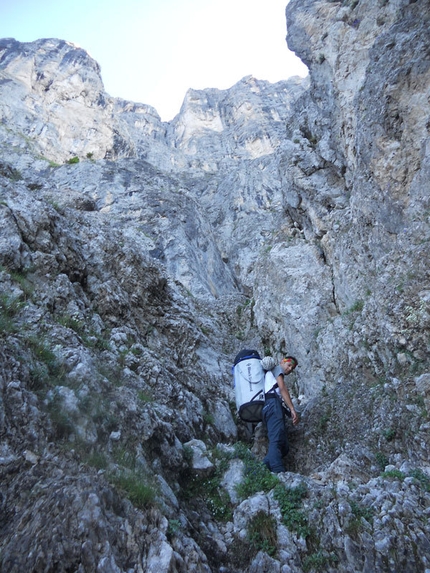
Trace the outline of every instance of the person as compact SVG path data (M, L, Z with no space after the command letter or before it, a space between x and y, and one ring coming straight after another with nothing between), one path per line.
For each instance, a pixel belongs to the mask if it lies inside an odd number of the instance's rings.
M270 471L274 473L285 472L285 467L283 461L283 457L287 455L289 449L285 421L286 408L282 405L282 399L290 411L293 424L296 425L299 421L299 417L294 407L287 387L283 378L288 375L297 367L298 363L296 357L288 356L281 360L280 364L265 374L265 404L262 411L263 421L266 427L269 441L268 451L263 461Z

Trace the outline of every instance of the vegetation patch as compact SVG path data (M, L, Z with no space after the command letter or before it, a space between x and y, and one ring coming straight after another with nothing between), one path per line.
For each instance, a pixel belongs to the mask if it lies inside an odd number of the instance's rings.
M14 282L18 283L24 295L24 299L26 300L31 297L34 291L34 288L27 276L28 271L23 272L19 272L11 271L10 274L11 278Z
M204 477L194 474L189 470L183 477L183 487L181 491L182 498L188 502L199 499L203 501L214 518L220 521L229 521L232 517L233 507L228 493L221 485L222 474L218 468L211 478Z
M167 533L168 539L171 540L171 538L178 534L182 527L182 525L180 521L176 519L170 519L168 524Z
M303 499L308 496L308 491L306 485L303 483L294 488L289 488L279 483L275 488L274 493L274 498L278 501L284 525L290 530L295 532L301 537L306 538L310 533L310 529L307 517L301 509Z
M257 552L262 551L271 556L275 556L277 549L277 523L275 517L269 515L263 511L259 511L249 522L247 527L248 533L248 540L252 547L254 547Z
M424 491L429 492L430 492L430 477L420 469L416 469L412 471L410 475L417 480Z
M311 571L317 571L317 572L326 570L328 566L334 566L339 560L337 556L333 553L327 553L322 551L318 551L308 556L303 560L302 567L304 573L308 573Z
M244 464L244 478L242 482L236 486L237 494L243 499L251 496L260 491L267 492L271 490L280 483L277 476L271 473L263 463L255 458L249 450L242 444L237 444L235 449L237 457L243 460Z
M69 415L63 411L60 401L58 396L54 396L54 398L49 404L47 409L49 413L50 417L55 433L56 438L59 440L67 440L74 431L74 425Z
M383 431L382 434L387 441L389 442L393 440L396 436L396 431L394 428L390 428L388 429Z
M381 477L385 478L389 478L403 480L406 476L399 470L396 469L392 470L386 471L381 474Z
M92 331L88 330L84 322L72 316L64 314L57 317L57 323L64 327L72 330L79 336L86 347L101 350L105 350L109 348L109 343L103 336L99 335Z
M377 452L375 455L376 461L379 466L382 469L380 470L384 470L386 466L387 466L389 462L388 458L385 454L381 452Z
M350 522L346 528L346 532L351 536L358 533L362 526L362 518L370 523L373 519L374 510L361 504L356 502L353 500L348 500L351 507L352 514L352 518Z
M30 388L36 391L62 384L64 382L65 374L64 368L46 342L35 336L31 336L26 339L27 344L31 351L35 360L33 367L30 370L31 379Z
M260 491L268 492L280 483L278 477L272 474L262 462L256 459L245 444L238 442L235 446L233 451L223 451L216 449L212 452L212 456L215 461L215 473L210 477L204 477L194 474L190 466L183 475L181 481L183 485L182 490L182 498L187 501L202 499L216 520L227 521L232 517L233 506L228 493L221 484L222 479L231 459L238 458L244 462L243 479L241 483L236 486L236 490L241 500L249 497ZM192 450L184 448L184 460L191 466Z
M14 322L14 318L19 312L22 307L22 302L16 297L11 297L5 294L0 294L0 334L10 334L16 332L16 328Z
M152 487L141 473L137 471L130 472L122 471L119 474L108 476L110 480L134 505L140 509L144 509L153 504L155 500L156 493L154 488Z

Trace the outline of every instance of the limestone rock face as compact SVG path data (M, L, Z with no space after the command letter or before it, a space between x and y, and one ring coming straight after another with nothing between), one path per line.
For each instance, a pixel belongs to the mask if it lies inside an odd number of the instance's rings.
M29 43L0 40L0 561L4 571L197 572L312 571L342 572L426 571L430 567L429 364L430 295L429 270L430 211L429 164L430 9L425 3L406 0L374 1L291 0L287 6L288 44L309 67L309 78L270 83L248 76L227 90L188 90L177 117L165 124L151 106L113 98L105 93L98 65L85 51L63 40L47 39ZM276 477L264 472L260 463L267 450L267 436L262 423L251 431L236 416L230 368L237 352L247 346L278 358L287 353L296 356L300 365L286 380L302 420L298 426L289 425L288 471Z
M15 124L13 145L20 145L24 141L31 142L34 151L56 162L63 162L76 156L83 157L89 156L94 159L130 156L135 154L135 146L127 132L127 123L119 119L124 114L132 114L135 125L142 114L145 118L143 130L150 134L155 129L163 133L159 115L149 106L116 100L105 94L100 72L100 66L83 50L68 42L51 39L40 40L32 43L20 43L12 39L3 39L0 44L1 72L1 120L3 124ZM148 122L154 125L148 128Z

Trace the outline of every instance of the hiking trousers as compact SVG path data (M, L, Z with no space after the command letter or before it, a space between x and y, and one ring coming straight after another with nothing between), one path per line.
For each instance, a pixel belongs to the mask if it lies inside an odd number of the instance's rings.
M282 458L287 455L289 449L288 444L284 410L282 406L281 399L275 396L266 399L262 412L263 421L267 430L269 445L267 454L263 462L273 473L285 472L285 467Z

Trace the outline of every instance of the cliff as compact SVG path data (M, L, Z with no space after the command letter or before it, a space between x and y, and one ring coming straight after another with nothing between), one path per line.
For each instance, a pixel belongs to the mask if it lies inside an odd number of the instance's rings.
M430 568L429 363L429 159L429 5L407 0L291 0L287 8L287 43L310 69L308 79L293 78L274 84L247 76L229 89L188 90L178 116L165 124L151 106L112 98L105 92L98 65L86 52L63 40L45 39L30 43L0 40L0 509L0 560L3 572L238 572L425 572ZM260 424L252 437L235 412L230 370L235 354L245 346L279 357L285 352L298 357L300 367L287 379L302 422L289 430L288 472L275 476L264 471L261 464L268 442Z

